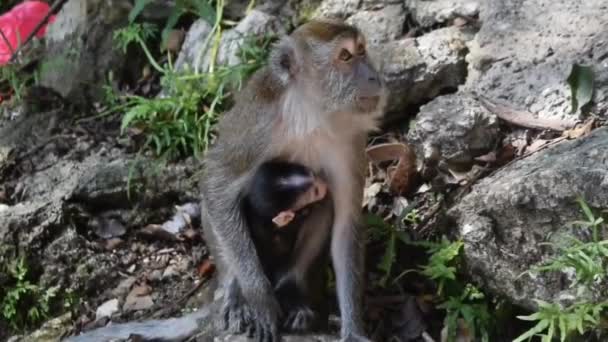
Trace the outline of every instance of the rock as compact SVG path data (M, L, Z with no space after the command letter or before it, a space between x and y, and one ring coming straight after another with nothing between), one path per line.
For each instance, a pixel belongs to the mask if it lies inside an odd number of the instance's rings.
M394 5L389 5L377 10L367 10L359 11L347 19L346 22L356 26L366 35L367 43L374 46L399 38L403 35L403 30L405 19L405 10L402 4L396 4Z
M107 84L107 76L110 71L115 75L121 75L121 70L125 63L125 59L121 51L115 48L116 44L113 38L114 31L125 26L127 22L130 5L130 1L122 0L110 2L93 0L70 0L63 6L54 23L48 26L46 37L46 53L41 65L40 74L40 84L56 91L64 97L75 103L87 105L93 101L100 100L104 94L102 86Z
M319 6L316 10L313 15L314 18L335 18L346 19L357 12L360 7L362 0L324 0Z
M388 111L397 111L413 104L419 104L429 100L444 92L457 89L460 84L464 83L466 75L466 64L464 59L466 50L465 42L469 39L468 35L453 27L436 30L418 38L409 38L392 41L370 49L371 53L375 53L375 59L383 63L381 69L390 92L388 107Z
M478 1L466 0L407 0L405 5L411 14L413 18L418 24L424 28L429 28L438 25L446 24L450 21L458 17L476 17L479 13L479 5Z
M23 342L29 341L46 342L54 342L59 341L71 328L72 320L72 316L69 312L63 315L45 322L40 328L22 339Z
M162 275L162 278L163 280L168 279L179 276L180 274L180 273L175 265L169 265L164 271Z
M536 304L532 299L540 299L550 302L579 297L575 289L568 288L572 280L571 274L541 273L534 277L519 275L546 261L552 256L550 248L540 248L542 242L556 242L567 234L576 234L578 238L586 240L580 229L570 229L568 225L575 220L582 220L584 216L575 200L579 194L593 208L608 208L608 128L604 127L595 130L588 136L556 145L508 166L489 177L479 181L461 201L448 211L449 216L455 223L464 242L464 254L468 271L472 277L486 288L514 303L533 309ZM606 292L608 285L604 282L589 289L591 297Z
M221 39L216 60L216 65L236 65L240 63L239 53L239 49L247 38L260 37L285 34L285 30L277 17L258 10L252 10L237 26L223 33ZM211 31L209 24L200 19L192 27L189 31L182 46L182 49L175 64L176 69L181 70L189 68L201 71L206 71L210 63L210 48L213 44L213 37L208 38Z
M591 65L594 71L595 85L595 113L606 116L608 109L608 31L596 29L608 25L608 10L605 0L574 1L562 0L554 1L544 0L509 2L499 0L483 1L480 11L480 19L483 24L475 39L469 44L470 54L466 57L469 64L466 88L485 95L491 99L503 101L516 109L527 110L547 118L552 118L573 122L579 118L581 113L570 113L570 91L566 81L573 63Z
M150 295L142 296L134 296L128 295L123 306L123 311L127 312L130 311L134 311L145 310L150 308L154 305L154 301Z
M444 160L465 166L471 166L474 158L489 152L495 147L499 139L499 123L497 117L480 104L473 96L465 94L453 94L439 97L420 108L420 112L416 118L415 125L408 135L408 141L418 148L418 154L422 155L424 150L433 147L439 149L440 157Z
M108 239L121 236L126 233L126 228L119 218L113 217L100 216L100 217L92 219L89 223L90 229L94 231L96 235L104 239Z
M134 277L128 277L124 279L119 283L119 284L112 292L113 295L118 297L121 298L125 296L130 290L133 285L136 281L137 279Z
M107 301L97 308L96 313L95 320L98 320L105 317L110 317L116 312L119 310L119 306L118 308L119 303L118 299L115 298Z

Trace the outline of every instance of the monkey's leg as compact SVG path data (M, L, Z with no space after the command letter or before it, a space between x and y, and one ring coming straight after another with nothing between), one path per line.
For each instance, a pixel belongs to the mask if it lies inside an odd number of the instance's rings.
M219 252L218 238L213 229L210 220L206 206L201 206L201 223L206 244L210 254L214 257L214 261L217 265L217 270L216 275L218 284L223 290L222 302L219 308L219 313L216 315L214 325L221 330L226 330L231 333L241 333L245 332L249 324L250 316L244 299L241 293L241 290L237 280L230 269L230 265L222 258Z
M333 220L331 200L324 200L325 202L314 208L310 215L299 228L298 234L289 271L281 278L276 287L279 299L287 314L282 326L288 331L297 332L308 331L322 327L327 319L327 306L325 292L327 277L326 271L331 224Z

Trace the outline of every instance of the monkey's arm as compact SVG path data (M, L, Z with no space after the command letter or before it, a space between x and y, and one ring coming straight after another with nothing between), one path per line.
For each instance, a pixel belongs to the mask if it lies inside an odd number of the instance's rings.
M270 282L264 272L249 231L240 208L240 191L247 180L247 172L240 175L229 172L230 168L225 166L223 160L216 158L210 158L206 165L206 174L202 188L202 202L205 208L210 227L214 234L214 239L222 259L222 265L229 269L224 271L231 274L236 278L251 317L251 324L260 330L275 334L280 313L280 307L276 299Z

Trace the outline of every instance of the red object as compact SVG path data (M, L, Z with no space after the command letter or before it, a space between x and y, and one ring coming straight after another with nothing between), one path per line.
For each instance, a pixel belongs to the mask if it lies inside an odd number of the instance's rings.
M46 2L38 1L25 1L13 7L9 12L0 16L0 29L9 42L10 46L8 46L4 38L0 37L0 65L6 64L10 59L13 51L15 51L19 45L23 43L36 27L44 18L50 9L50 7ZM55 21L55 14L49 18L48 22L39 29L36 33L36 37L41 38L45 34L47 24Z

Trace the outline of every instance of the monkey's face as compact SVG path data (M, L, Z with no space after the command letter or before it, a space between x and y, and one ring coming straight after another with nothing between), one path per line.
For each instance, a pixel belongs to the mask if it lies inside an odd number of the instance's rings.
M385 86L379 74L372 64L367 54L365 40L362 34L358 33L354 36L337 37L329 47L329 53L330 57L326 70L330 70L322 79L326 80L324 86L325 94L335 94L329 100L330 109L340 111L344 110L356 113L370 113L378 110L385 95Z

